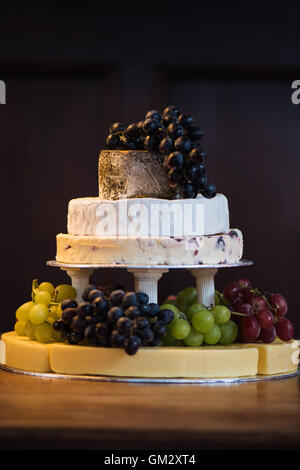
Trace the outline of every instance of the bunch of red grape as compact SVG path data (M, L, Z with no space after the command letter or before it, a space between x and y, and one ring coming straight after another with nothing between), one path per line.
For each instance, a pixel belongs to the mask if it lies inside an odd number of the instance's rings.
M288 307L286 299L280 293L261 293L258 289L254 288L249 280L244 278L240 278L233 282L227 285L223 291L223 299L230 305L228 305L233 314L232 317L238 325L239 329L239 340L246 342L252 342L259 340L265 343L271 343L275 340L276 336L283 341L288 341L292 339L294 335L294 329L292 323L285 317Z

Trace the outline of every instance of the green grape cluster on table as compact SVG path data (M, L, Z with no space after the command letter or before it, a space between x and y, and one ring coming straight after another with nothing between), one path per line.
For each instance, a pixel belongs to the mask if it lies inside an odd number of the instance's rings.
M21 305L16 312L16 322L13 328L18 336L26 336L30 339L45 343L52 341L61 341L61 334L52 327L53 323L61 317L61 302L66 299L76 299L77 293L75 288L66 284L61 284L55 287L49 282L42 282L40 285L36 279L32 282L31 300Z
M231 320L231 312L221 297L222 294L216 291L215 300L215 305L209 308L203 304L198 302L196 287L189 287L179 292L177 296L170 296L160 308L163 309L171 309L174 313L174 320L168 325L167 332L163 340L164 346L181 346L198 347L204 345L227 345L236 341L238 334L238 327L236 323Z

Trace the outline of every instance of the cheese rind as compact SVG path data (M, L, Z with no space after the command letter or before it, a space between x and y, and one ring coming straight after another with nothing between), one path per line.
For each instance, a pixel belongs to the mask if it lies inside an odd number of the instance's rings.
M247 347L257 348L259 352L258 373L264 375L280 374L281 373L291 372L297 369L299 361L299 341L293 340L287 342L283 342L277 339L275 342L270 344L256 343L248 344Z
M176 238L124 237L109 237L75 236L64 234L57 234L57 261L66 263L109 264L165 265L188 265L236 263L241 259L243 251L243 242L242 233L236 229L228 233L208 236Z

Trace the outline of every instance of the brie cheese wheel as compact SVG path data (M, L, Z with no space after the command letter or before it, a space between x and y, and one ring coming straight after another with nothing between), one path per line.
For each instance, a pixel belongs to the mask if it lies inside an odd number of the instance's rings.
M117 201L110 201L95 197L78 198L69 200L67 230L70 235L96 236L106 237L113 236L131 236L144 237L151 236L155 237L166 236L178 237L183 236L195 236L225 233L229 231L229 214L227 197L218 193L214 198L208 199L200 195L194 199L178 199L172 200L149 198L121 199Z

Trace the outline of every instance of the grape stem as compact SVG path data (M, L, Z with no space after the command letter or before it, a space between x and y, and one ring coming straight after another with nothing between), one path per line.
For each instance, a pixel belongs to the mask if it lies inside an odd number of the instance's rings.
M249 316L249 315L237 312L231 311L231 315L232 314L245 317Z
M267 301L267 297L263 293L258 290L260 289L255 288L250 291L258 295L259 295L264 299L267 304L267 305L272 313L276 314L277 309L272 307L268 300Z

